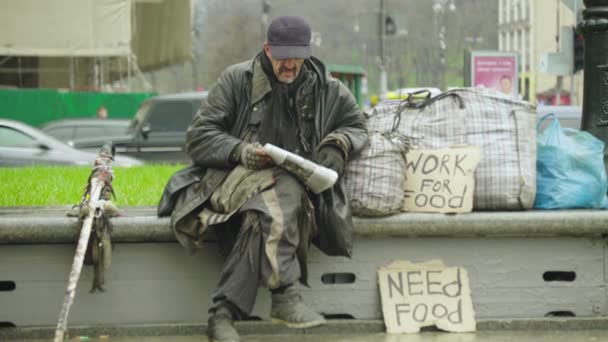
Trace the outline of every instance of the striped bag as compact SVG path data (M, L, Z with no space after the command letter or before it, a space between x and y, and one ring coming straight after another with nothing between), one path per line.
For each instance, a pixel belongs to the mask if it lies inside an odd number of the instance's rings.
M536 111L534 105L528 102L516 100L500 93L491 90L478 88L458 88L443 93L433 98L418 102L408 101L394 102L383 102L376 111L397 113L396 131L401 135L411 137L417 147L425 149L438 149L462 144L478 146L481 150L481 160L475 172L474 210L518 210L532 208L536 192Z
M404 154L408 151L410 144L407 138L393 132L393 127L396 117L395 112L391 112L374 110L368 120L369 141L357 158L350 161L344 175L347 194L353 214L359 216L384 216L400 212L403 207L404 196L405 164Z

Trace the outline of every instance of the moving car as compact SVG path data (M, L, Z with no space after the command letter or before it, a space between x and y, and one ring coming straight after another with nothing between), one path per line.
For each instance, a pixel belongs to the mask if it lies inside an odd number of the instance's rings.
M5 119L0 119L0 167L28 166L38 164L51 165L92 165L97 156L97 152L88 152L77 150L33 127L21 122ZM143 165L142 161L130 157L117 155L115 158L114 166L128 167L132 166Z
M111 119L83 118L75 118L73 119L65 119L52 121L42 126L41 130L51 136L72 146L75 139L93 138L103 138L110 141L112 137L119 136L124 136L127 132L130 121L129 119Z
M207 96L207 92L192 92L186 93L157 96L144 101L138 110L130 124L127 133L122 136L115 136L110 139L98 138L74 139L73 146L79 149L94 150L102 146L106 140L111 140L116 147L116 151L148 161L176 162L187 163L189 159L185 152L186 131L192 120L193 116Z

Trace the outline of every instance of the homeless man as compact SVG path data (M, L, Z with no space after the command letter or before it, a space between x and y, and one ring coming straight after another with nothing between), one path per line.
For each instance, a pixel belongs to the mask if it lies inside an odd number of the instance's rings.
M352 245L352 221L340 178L332 188L317 195L312 193L290 173L275 165L261 147L267 142L332 169L341 175L348 159L360 150L368 138L364 118L353 96L345 86L328 75L322 62L312 56L310 47L311 31L305 20L299 17L279 17L270 24L262 51L252 60L231 66L224 71L195 116L187 134L186 149L194 165L175 174L168 183L159 206L159 216L172 214L172 226L179 242L191 249L197 247L205 231L213 231L227 251L218 286L213 295L208 328L209 338L216 341L238 341L239 337L233 326L233 320L245 318L253 309L258 286L267 286L272 293L271 320L294 328L311 327L325 323L324 317L304 304L294 285L298 280L306 285L306 257L311 241L329 255L349 255Z

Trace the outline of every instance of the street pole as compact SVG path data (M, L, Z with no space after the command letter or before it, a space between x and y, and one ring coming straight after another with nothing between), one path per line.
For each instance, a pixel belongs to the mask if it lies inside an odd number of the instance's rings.
M75 88L75 76L74 57L72 56L70 56L70 70L69 76L70 90L72 90L72 92Z
M436 37L438 44L438 51L435 55L434 63L439 62L437 67L434 71L433 83L435 83L440 89L445 89L446 54L447 49L446 38L446 28L444 20L444 17L447 4L447 0L433 0L433 22L434 36ZM455 10L451 2L449 6L451 11Z
M380 38L380 48L381 52L380 63L380 99L382 100L386 99L388 90L387 82L388 83L387 77L386 54L385 38L386 24L386 17L385 0L380 0Z
M578 104L578 100L577 98L578 94L576 90L575 74L574 67L571 68L570 77L570 104L572 105L576 105ZM575 16L576 20L578 20L578 1L574 1L573 5L573 9Z
M556 39L557 51L560 52L560 25L561 27L560 18L560 8L561 0L557 0L556 2L557 4L556 9L557 7L557 16ZM562 90L563 76L558 74L556 82L556 94L555 105L558 105L557 106L561 105L561 94Z
M262 10L261 23L262 27L261 28L261 32L262 42L266 42L266 32L268 24L268 14L270 11L270 5L269 1L265 0L262 0Z

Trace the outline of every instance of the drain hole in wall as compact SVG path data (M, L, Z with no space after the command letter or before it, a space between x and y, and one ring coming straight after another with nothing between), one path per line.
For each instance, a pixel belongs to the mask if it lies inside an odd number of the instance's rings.
M0 329L3 328L13 328L17 326L14 323L10 322L4 322L0 321Z
M325 314L324 317L329 320L336 320L351 319L355 319L354 316L353 316L349 314Z
M545 317L576 317L576 315L571 311L553 311L546 314Z
M543 277L544 281L549 282L556 281L571 282L575 280L576 278L576 272L570 271L547 271L543 273Z
M14 291L16 287L16 285L14 281L0 281L0 292L5 292Z
M355 278L356 278L354 273L327 273L322 275L321 279L323 284L350 284L355 282Z

